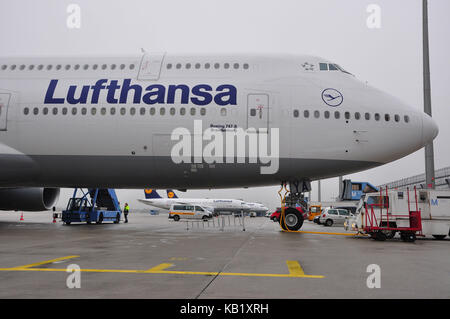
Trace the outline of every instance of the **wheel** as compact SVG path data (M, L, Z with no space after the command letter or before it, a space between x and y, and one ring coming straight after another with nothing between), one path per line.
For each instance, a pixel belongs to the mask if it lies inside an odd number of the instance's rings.
M180 220L180 216L178 215L174 215L173 218L174 221L179 221Z
M65 223L66 225L70 225L72 223L70 221L66 221Z
M400 234L401 238L404 242L414 242L416 240L416 236L415 233L405 232L404 232Z
M206 215L202 217L203 222L204 221L207 221L208 219L208 215L207 217Z
M394 230L384 230L381 232L383 232L387 239L391 239L395 237L396 231ZM389 222L389 227L393 227L392 228L396 227L396 223ZM380 224L381 227L385 227L388 226L386 222L384 222Z
M329 219L327 219L325 223L325 225L329 227L333 225L333 220Z
M304 221L304 219L302 215L297 209L293 208L288 208L285 212L285 216L280 215L280 224L282 228L282 229L286 230L295 231L299 230L302 226Z
M437 240L443 240L446 236L447 235L431 235Z
M120 214L117 214L116 216L116 220L113 222L116 224L120 223Z
M103 214L100 214L98 221L95 223L99 224L102 224L103 220Z
M385 241L387 238L386 233L385 235L384 231L380 231L376 232L376 233L374 237L375 240L380 241Z
M278 222L278 220L275 216L272 220L274 221L272 222Z

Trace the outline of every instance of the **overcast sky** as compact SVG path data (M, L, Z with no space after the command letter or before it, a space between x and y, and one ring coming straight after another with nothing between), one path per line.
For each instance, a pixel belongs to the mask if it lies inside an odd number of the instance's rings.
M312 0L308 1L292 0L224 0L102 1L96 0L80 1L48 0L10 1L0 1L0 56L103 54L108 55L138 53L142 47L148 51L218 53L280 52L285 53L317 55L336 62L364 81L398 97L416 109L423 110L422 65L421 0ZM450 0L429 0L429 20L433 116L440 126L440 132L435 141L435 169L450 166L449 126L450 110L450 61L449 20ZM368 181L376 185L424 172L424 152L421 150L393 163L345 177L360 181ZM278 187L261 187L249 189L198 190L180 194L184 197L239 198L249 201L259 201L272 208L279 206ZM73 3L81 8L81 24L79 29L67 27L67 6ZM369 4L377 4L381 9L381 27L373 29L367 27L366 21L370 14L366 11ZM322 181L322 200L328 200L338 195L337 178ZM143 196L142 190L119 190L120 202L128 201L133 208L141 205L134 199ZM65 189L59 205L67 202L69 191ZM313 200L317 199L317 188L314 182Z

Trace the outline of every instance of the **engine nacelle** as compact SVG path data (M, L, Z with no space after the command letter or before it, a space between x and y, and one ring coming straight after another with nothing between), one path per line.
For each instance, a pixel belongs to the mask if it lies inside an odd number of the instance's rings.
M0 188L0 210L41 211L51 209L58 200L60 192L60 188Z

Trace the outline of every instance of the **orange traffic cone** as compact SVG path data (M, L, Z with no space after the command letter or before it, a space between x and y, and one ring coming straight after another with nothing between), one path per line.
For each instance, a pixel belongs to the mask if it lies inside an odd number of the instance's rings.
M20 221L24 221L23 214L22 212L21 216Z

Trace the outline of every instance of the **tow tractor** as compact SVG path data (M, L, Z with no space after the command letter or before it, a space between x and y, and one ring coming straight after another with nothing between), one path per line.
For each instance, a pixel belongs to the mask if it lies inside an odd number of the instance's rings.
M393 238L398 231L402 240L408 242L414 242L417 236L431 235L437 239L443 239L450 234L450 192L426 189L417 190L415 187L412 195L409 189L405 191L389 190L386 188L384 192L381 188L379 193L370 193L363 195L358 206L355 216L346 220L344 226L346 230L353 230L370 235L373 239L382 241Z
M62 221L69 226L73 222L85 222L89 225L92 221L100 224L104 221L111 221L119 224L121 216L121 209L114 189L88 189L85 191L80 188L75 188L72 198L69 201L66 210L62 211Z

